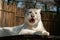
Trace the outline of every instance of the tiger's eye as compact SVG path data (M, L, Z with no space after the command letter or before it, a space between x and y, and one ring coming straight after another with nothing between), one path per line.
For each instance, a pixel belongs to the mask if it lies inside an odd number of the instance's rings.
M26 14L29 15L29 13Z
M34 13L37 14L37 12Z
M31 13L32 13L32 11L28 12Z

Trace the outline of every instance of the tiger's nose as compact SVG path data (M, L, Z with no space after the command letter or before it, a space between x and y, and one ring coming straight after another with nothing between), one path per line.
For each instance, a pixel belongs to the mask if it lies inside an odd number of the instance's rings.
M31 17L34 17L34 15L31 15Z

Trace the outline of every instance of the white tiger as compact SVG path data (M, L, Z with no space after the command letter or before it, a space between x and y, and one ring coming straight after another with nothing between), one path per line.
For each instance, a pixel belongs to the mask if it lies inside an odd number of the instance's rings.
M0 27L0 37L6 36L19 35L26 35L24 34L28 35L26 34L32 35L36 34L37 35L45 35L49 36L49 32L47 32L43 25L42 21L41 20L41 16L40 12L41 14L41 9L30 9L26 10L26 11L24 23L25 24L13 27L2 27L4 28Z

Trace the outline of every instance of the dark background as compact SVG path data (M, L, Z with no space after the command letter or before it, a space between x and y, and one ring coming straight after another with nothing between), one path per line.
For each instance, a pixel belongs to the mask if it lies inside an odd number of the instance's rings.
M55 18L56 22L55 27L55 35L56 35L60 36L60 13L59 12L60 0L54 0L57 6L58 6L57 10L57 14Z

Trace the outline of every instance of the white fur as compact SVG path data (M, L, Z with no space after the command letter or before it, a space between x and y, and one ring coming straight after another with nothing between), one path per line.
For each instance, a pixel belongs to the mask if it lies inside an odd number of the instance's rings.
M0 34L1 38L2 36L6 36L17 35L29 34L30 35L34 34L41 35L45 35L49 36L49 32L46 31L42 23L41 18L41 13L40 15L41 9L28 9L25 15L25 18L24 23L25 24L14 27L2 27L4 28L0 27ZM36 20L34 21L36 22L32 23L28 21L32 18L31 15L35 17L32 17Z

